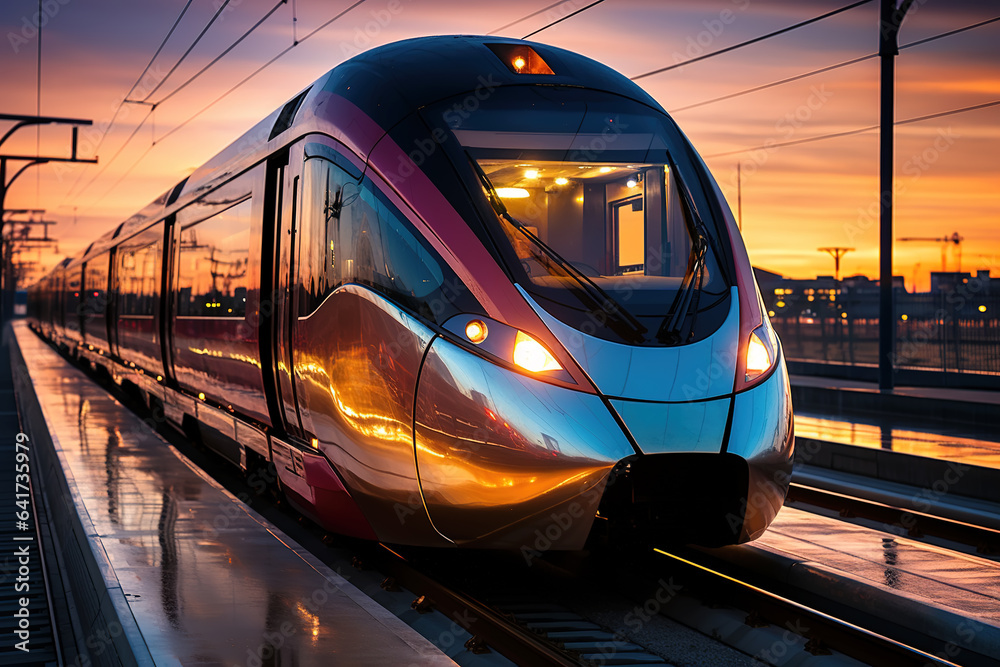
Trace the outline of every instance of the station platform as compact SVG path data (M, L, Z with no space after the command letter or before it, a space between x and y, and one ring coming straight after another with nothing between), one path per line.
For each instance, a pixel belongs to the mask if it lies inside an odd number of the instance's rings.
M796 468L807 465L922 489L933 489L935 496L960 502L964 499L974 499L1000 505L1000 392L950 388L900 387L881 393L876 384L854 380L794 375L790 377L795 415Z
M23 321L13 324L12 364L28 372L15 374L17 400L32 439L42 485L52 511L52 529L60 545L60 562L75 611L77 656L65 655L65 664L126 665L455 665L436 647L219 485L139 419L31 332Z
M829 414L854 413L872 413L913 417L950 423L960 422L994 428L1000 427L1000 392L983 389L964 389L944 387L922 387L900 386L884 392L880 390L877 383L831 377L791 374L789 378L791 383L793 404L796 409L819 411Z
M785 506L764 535L750 544L717 548L696 548L722 571L731 571L747 582L760 584L772 592L836 614L845 609L854 617L862 613L866 629L900 639L912 646L936 646L931 652L961 665L993 665L1000 652L1000 563L990 559L956 552L871 528L849 524L837 519Z

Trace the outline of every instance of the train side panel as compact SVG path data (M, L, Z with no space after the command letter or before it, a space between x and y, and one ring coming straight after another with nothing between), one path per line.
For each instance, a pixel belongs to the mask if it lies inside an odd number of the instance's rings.
M158 309L160 293L164 229L165 223L161 222L122 242L115 251L117 295L116 314L113 325L116 329L118 355L125 365L143 370L154 376L162 377L164 370L161 355Z
M264 394L257 331L259 307L260 212L257 198L253 197L255 172L247 172L177 212L174 236L174 256L172 334L173 374L182 390L262 423L270 423Z

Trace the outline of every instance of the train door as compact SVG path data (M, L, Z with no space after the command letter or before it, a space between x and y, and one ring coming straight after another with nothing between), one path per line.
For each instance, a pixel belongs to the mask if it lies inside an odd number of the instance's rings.
M158 299L154 306L155 331L159 333L161 361L166 385L176 387L176 381L173 371L173 327L174 300L172 288L172 279L175 263L175 235L178 233L175 214L165 218L162 240L161 269L158 275ZM180 190L183 183L175 189L175 193Z
M109 351L112 357L119 357L118 334L117 322L119 317L118 298L120 292L118 273L118 248L112 248L109 254L108 285L105 300L106 309L105 316L105 322Z
M262 253L260 349L269 409L272 423L279 432L298 437L303 435L295 388L292 335L294 323L297 317L295 292L298 200L300 183L300 170L290 165L302 165L302 145L295 145L288 151L272 157L268 164L265 179L264 227Z

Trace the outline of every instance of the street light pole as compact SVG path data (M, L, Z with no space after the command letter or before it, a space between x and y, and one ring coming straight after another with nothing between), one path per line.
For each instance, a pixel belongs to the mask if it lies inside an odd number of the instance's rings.
M880 74L880 147L879 154L880 255L879 352L879 388L884 392L894 387L893 368L895 341L895 326L892 253L893 245L893 140L894 112L894 60L898 52L898 33L902 20L914 0L905 0L897 7L896 0L880 0L879 38Z

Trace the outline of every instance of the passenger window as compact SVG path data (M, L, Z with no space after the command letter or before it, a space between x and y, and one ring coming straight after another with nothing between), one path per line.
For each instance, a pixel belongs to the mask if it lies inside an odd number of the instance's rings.
M108 271L109 253L103 253L91 259L87 262L84 275L84 315L88 317L96 317L103 316L106 310L107 303Z
M177 312L178 316L245 317L251 225L251 199L247 199L199 222L183 228L180 235L177 272Z
M77 330L79 327L78 317L82 314L81 283L81 267L78 266L68 270L64 284L65 286L65 293L64 310L66 326L71 329Z
M159 259L162 247L163 223L161 223L121 244L118 251L119 314L123 316L151 317L154 313L155 301L159 291Z
M365 285L383 294L395 303L433 321L441 322L460 310L477 309L477 304L458 279L424 242L403 215L364 179L360 183L339 166L323 158L310 158L306 160L303 224L300 234L300 316L308 315L338 286L349 283Z

